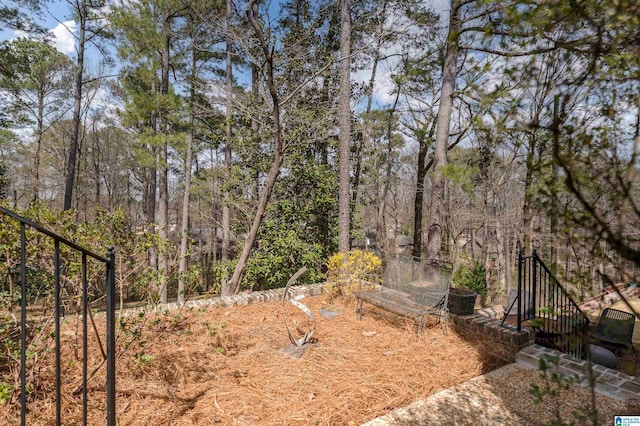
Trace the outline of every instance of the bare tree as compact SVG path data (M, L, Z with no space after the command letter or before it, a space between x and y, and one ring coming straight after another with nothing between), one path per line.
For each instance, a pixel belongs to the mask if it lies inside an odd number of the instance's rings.
M255 242L259 228L263 219L270 199L284 160L283 145L280 111L280 97L275 83L274 60L274 53L265 36L257 15L257 11L254 5L257 0L251 0L246 7L246 15L253 30L265 62L261 70L266 83L268 92L271 99L271 117L273 128L272 132L273 142L273 158L259 198L254 218L233 274L230 280L223 284L221 291L222 296L236 294L240 289L240 282L246 269L251 250Z
M84 81L85 65L85 56L88 43L96 43L97 39L105 35L104 26L100 24L96 27L95 22L102 22L103 18L101 10L104 5L100 2L95 3L82 0L68 1L78 21L78 31L76 53L76 65L74 81L74 100L71 138L66 166L65 187L63 210L69 210L72 206L74 186L76 182L77 156L80 142L80 138L83 92L86 81Z

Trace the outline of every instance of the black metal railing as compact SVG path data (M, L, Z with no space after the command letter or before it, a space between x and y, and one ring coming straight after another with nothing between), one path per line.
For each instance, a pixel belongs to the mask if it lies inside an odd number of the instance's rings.
M586 359L588 355L589 331L589 320L553 274L540 258L535 249L531 256L525 256L520 252L518 263L518 290L515 302L517 314L517 328L519 332L524 323L529 325L535 330L537 343L553 348L581 359Z
M63 424L62 414L63 372L61 366L75 363L74 359L62 361L61 323L65 313L62 291L65 290L68 300L70 291L63 284L63 280L68 281L73 274L81 286L77 299L78 317L81 322L81 339L82 355L75 355L81 358L82 368L82 381L72 389L64 389L65 396L71 393L82 403L81 424L88 425L88 382L98 375L98 371L105 371L105 397L106 425L112 426L116 425L115 401L115 254L113 248L109 248L104 258L48 230L34 222L15 213L0 207L0 212L10 225L5 228L18 233L17 239L12 247L16 253L11 260L7 258L10 248L1 256L7 264L7 273L20 288L19 301L20 316L19 383L20 419L21 425L26 425L29 406L38 397L34 388L34 371L45 371L49 368L33 368L33 363L39 362L33 359L34 345L38 344L33 335L34 324L46 322L43 314L35 307L30 305L30 300L37 299L41 311L43 303L38 297L38 292L53 290L53 360L55 408L55 425ZM93 320L90 308L90 290L106 300L106 323L104 332L100 334ZM90 372L90 359L88 338L91 333L101 351L93 360ZM47 270L38 275L33 270ZM13 302L10 296L9 307L11 312ZM88 332L90 319L93 332ZM106 342L106 350L103 349L103 337ZM66 420L65 424L79 420ZM38 394L46 392L38 388ZM27 376L28 365L32 368Z

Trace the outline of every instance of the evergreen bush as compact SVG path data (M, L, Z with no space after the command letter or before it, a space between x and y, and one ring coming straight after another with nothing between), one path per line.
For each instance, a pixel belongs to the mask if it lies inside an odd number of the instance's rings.
M484 266L479 262L475 262L472 266L462 264L456 271L453 277L453 282L456 288L463 288L481 295L485 295L487 290L486 281L486 272Z

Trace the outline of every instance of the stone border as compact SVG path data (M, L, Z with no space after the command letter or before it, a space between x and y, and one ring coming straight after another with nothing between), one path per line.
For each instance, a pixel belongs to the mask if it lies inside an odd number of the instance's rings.
M549 363L549 370L574 378L582 387L589 387L589 380L587 372L588 361L578 359L553 349L534 344L523 349L516 355L516 362L521 365L532 369L539 370L540 359L551 357L559 359L557 367ZM640 399L640 377L630 376L619 371L595 364L592 365L595 382L595 391L616 400L623 401L634 399Z
M116 315L129 316L138 314L141 312L157 312L172 311L184 309L206 309L210 307L229 307L247 305L265 302L276 302L281 301L284 292L284 288L280 288L246 293L242 293L232 296L216 297L205 299L188 300L182 305L175 302L165 303L167 304L148 305L140 307L126 309L122 312L117 310ZM292 298L300 296L308 297L321 295L324 291L324 283L294 286L288 288Z

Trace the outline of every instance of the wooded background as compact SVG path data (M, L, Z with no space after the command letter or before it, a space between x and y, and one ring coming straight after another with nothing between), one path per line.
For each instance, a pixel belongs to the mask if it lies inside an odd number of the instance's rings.
M416 0L342 0L222 1L146 0L118 3L87 0L67 1L74 25L75 53L68 56L51 47L49 32L37 25L37 17L47 13L47 2L11 1L0 7L0 29L21 31L21 36L0 43L0 185L5 204L94 247L117 246L120 285L126 298L164 301L205 292L235 293L241 290L280 287L301 266L309 268L300 283L321 281L329 255L355 247L370 249L383 258L393 248L421 258L445 258L459 265L479 262L485 266L489 297L498 298L514 285L517 253L535 250L580 297L599 292L606 283L633 280L639 260L638 151L640 147L640 4L633 0L454 0L430 3ZM8 239L2 248L10 258Z

